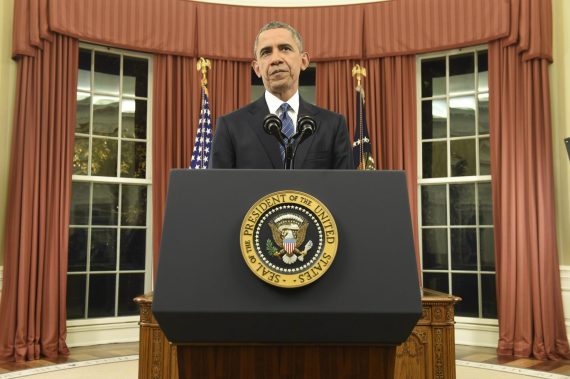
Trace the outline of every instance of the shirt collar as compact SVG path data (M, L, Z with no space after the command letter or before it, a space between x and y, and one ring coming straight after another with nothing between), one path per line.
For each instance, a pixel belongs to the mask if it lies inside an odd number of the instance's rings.
M270 113L277 114L277 110L278 112L280 106L285 102L278 98L266 90L265 93L265 99L268 106ZM294 114L298 114L299 110L299 91L297 90L293 96L288 100L286 101L293 110Z

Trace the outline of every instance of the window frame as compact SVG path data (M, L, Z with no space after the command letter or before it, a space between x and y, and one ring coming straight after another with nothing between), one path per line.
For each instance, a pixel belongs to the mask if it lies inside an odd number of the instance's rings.
M480 238L477 232L477 270L457 270L451 268L451 245L450 232L452 228L450 221L449 196L449 185L468 183L474 183L476 188L478 183L491 183L491 175L480 175L480 155L479 143L481 136L478 130L479 120L479 107L478 96L480 92L476 85L473 91L455 92L450 96L449 85L450 78L449 69L449 57L462 54L483 51L489 51L487 44L416 55L416 101L417 151L417 200L418 204L417 215L419 234L418 238L420 263L422 279L424 274L423 259L422 190L422 186L429 185L446 185L446 203L447 207L446 218L446 225L434 228L447 229L447 249L448 267L444 269L430 269L426 271L437 273L446 273L448 277L448 285L451 293L453 292L452 281L452 275L466 273L478 276L478 312L482 316L482 289L481 274L494 274L496 279L496 271L481 270ZM422 104L424 100L434 99L445 100L449 104L449 99L463 96L474 96L476 101L475 123L476 131L474 135L466 136L452 137L450 131L451 118L448 106L448 112L446 128L446 137L429 139L429 141L451 141L475 138L477 142L475 151L477 164L476 175L466 176L451 176L451 165L449 159L451 155L451 143L447 143L446 150L447 176L439 178L423 178L423 165L422 110ZM446 61L446 90L445 95L423 97L421 84L422 76L422 60L444 57ZM493 327L498 325L498 319L493 318L456 316L455 320L468 328L479 325ZM463 227L481 229L481 224L477 221L474 225L453 227L458 229ZM478 66L475 61L474 74L478 79ZM477 189L475 190L475 205L479 202ZM475 210L477 217L479 211L477 205ZM485 134L483 138L490 138L490 130L489 135ZM490 93L488 87L486 93Z
M124 185L145 185L147 189L146 218L146 234L144 281L144 294L153 288L153 277L152 240L153 236L152 229L152 115L153 89L153 68L154 60L151 54L103 46L80 41L79 49L87 49L93 51L92 58L96 52L110 53L124 56L144 59L148 61L148 73L147 94L146 98L127 95L126 99L145 99L147 103L146 156L146 178L136 178L93 176L89 170L89 175L72 175L72 182L97 183ZM136 315L129 316L99 317L76 319L67 319L66 323L72 335L74 331L82 333L91 332L100 333L101 327L109 326L115 324L111 329L118 329L122 328L131 329L135 326L138 332L138 322L140 317ZM121 115L124 97L123 90L123 80L119 80L119 95L97 91L92 87L89 92L90 96L111 96L120 98L119 105L119 114ZM93 102L91 102L89 116L90 129L88 133L73 133L89 137L89 149L88 167L91 167L92 149ZM89 254L88 252L86 271L72 272L67 271L66 275L86 275L86 294L85 301L87 305L89 301L89 279L92 272L89 268ZM121 140L134 140L130 138L123 138L120 133L117 137L117 156L121 158ZM117 282L121 271L118 265L115 270L107 271L97 271L97 274L113 273L117 275ZM115 312L118 312L119 286L115 285ZM90 79L92 86L94 81L94 59L91 59ZM123 59L121 59L120 72L120 77L123 78ZM117 159L117 173L120 173L121 159ZM91 210L93 193L92 189L90 193L89 206ZM121 131L122 117L119 115L118 125ZM81 342L70 344L77 346L86 344ZM88 229L92 229L91 218L89 220ZM111 228L120 228L120 225L116 225ZM120 248L120 244L117 244L117 252ZM67 228L75 226L70 223ZM139 272L144 270L127 270ZM141 229L144 227L137 227L132 229ZM119 195L119 205L122 199ZM125 341L120 336L118 340ZM117 261L121 256L117 254ZM126 333L131 336L132 331ZM97 337L86 337L89 339ZM126 339L131 340L132 336ZM80 92L78 87L76 92Z

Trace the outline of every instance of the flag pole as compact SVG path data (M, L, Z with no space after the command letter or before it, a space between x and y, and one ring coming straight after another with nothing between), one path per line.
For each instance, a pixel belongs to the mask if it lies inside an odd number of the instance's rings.
M355 64L352 69L352 75L356 80L357 83L355 88L356 92L356 96L357 116L353 147L355 163L356 168L360 170L374 170L375 168L371 152L370 138L369 138L366 125L365 108L365 92L362 83L363 80L367 75L366 69L358 64Z
M209 106L209 95L207 85L208 84L207 75L208 70L211 69L211 61L200 56L197 63L197 71L201 72L202 77L200 83L201 88L200 115L199 123L196 136L195 143L190 164L190 169L206 169L208 166L212 139L213 129L211 122L211 116Z

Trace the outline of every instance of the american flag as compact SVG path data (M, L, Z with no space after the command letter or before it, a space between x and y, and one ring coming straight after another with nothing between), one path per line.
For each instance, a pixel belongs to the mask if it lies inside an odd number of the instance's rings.
M201 85L201 102L200 119L192 155L190 166L191 169L206 169L209 161L212 141L213 127L211 120L211 116L209 107L208 92L206 85Z

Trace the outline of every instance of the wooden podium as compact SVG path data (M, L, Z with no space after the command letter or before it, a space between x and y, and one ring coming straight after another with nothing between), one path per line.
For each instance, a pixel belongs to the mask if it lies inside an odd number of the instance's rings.
M273 378L342 379L395 378L397 347L407 340L422 313L405 173L400 171L306 170L172 170L170 178L152 310L164 334L176 347L179 377L184 378L234 378L238 379ZM314 256L291 261L272 254L274 233L267 225L291 219L288 231L305 229L310 250L315 243ZM275 280L291 283L283 286L273 286ZM301 284L315 277L320 279L305 286ZM410 353L418 351L410 344ZM253 236L243 243L244 236ZM327 244L335 247L328 252ZM427 341L420 335L417 341Z
M394 378L424 378L428 379L443 378L455 379L454 305L460 298L427 289L424 289L422 297L422 315L407 341L396 348ZM151 309L154 294L150 293L135 299L140 308L140 338L139 379L158 379L163 378L179 379L178 372L178 347L169 343L152 314ZM204 359L201 364L213 365L211 352L216 348L203 346L193 346L196 352L194 358ZM232 346L226 346L227 350L218 350L228 355L228 362L242 356L231 350ZM347 359L351 360L353 364L360 360L346 355ZM204 354L208 355L208 349L211 356L205 359ZM300 375L288 377L299 378L305 377ZM307 357L311 356L312 352L307 350Z

